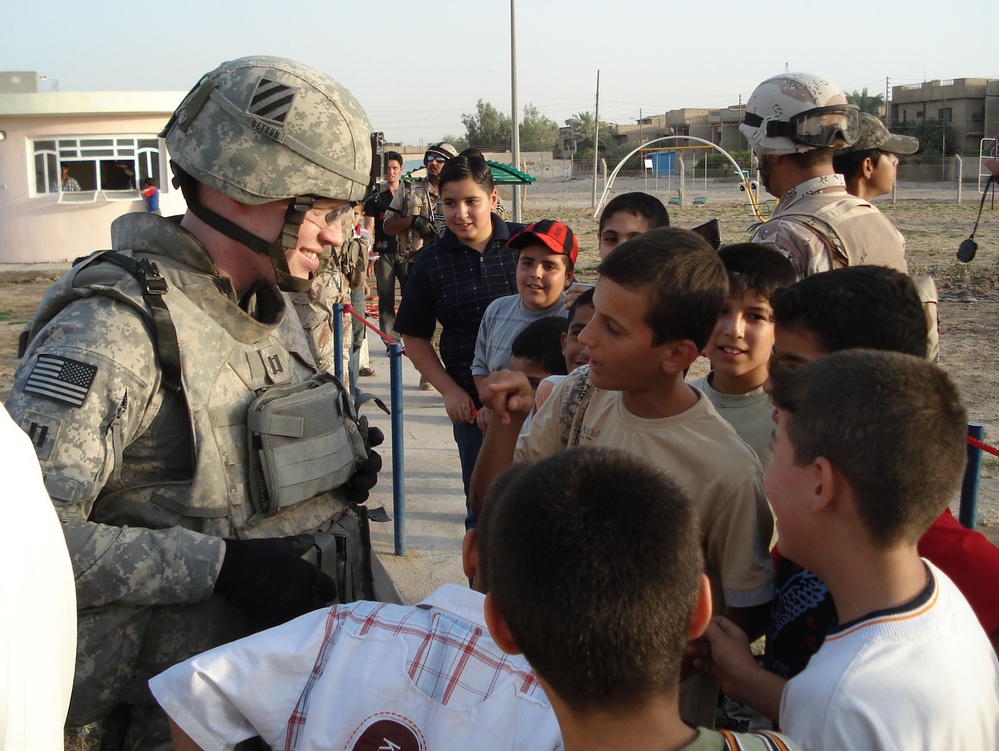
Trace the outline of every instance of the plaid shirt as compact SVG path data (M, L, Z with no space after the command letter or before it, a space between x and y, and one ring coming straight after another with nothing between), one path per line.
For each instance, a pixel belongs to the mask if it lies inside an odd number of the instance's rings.
M395 329L399 334L431 339L437 323L441 323L440 352L443 365L449 374L473 399L480 406L471 371L479 325L486 309L494 299L516 293L516 251L505 246L507 240L522 229L523 225L506 223L494 214L491 218L493 226L492 240L482 253L463 245L449 229L435 245L423 250L412 267L397 315Z
M546 695L523 657L505 655L488 635L483 616L483 595L446 583L415 607L364 601L317 610L285 624L206 652L155 677L149 684L161 706L201 747L230 749L240 741L258 734L274 749L459 748L562 749L559 726Z

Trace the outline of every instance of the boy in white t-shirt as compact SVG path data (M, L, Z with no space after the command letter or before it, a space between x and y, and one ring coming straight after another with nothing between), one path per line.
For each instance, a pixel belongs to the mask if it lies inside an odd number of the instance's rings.
M971 607L950 579L917 553L917 542L959 488L964 467L967 415L955 386L944 372L923 359L903 353L844 349L795 368L777 365L770 374L776 425L772 440L773 457L763 478L777 518L780 551L815 573L828 585L839 619L802 673L787 681L763 669L752 658L745 635L724 618L714 622L706 631L712 650L694 663L720 679L726 694L779 721L785 733L808 751L854 751L858 749L996 749L999 742L999 663Z

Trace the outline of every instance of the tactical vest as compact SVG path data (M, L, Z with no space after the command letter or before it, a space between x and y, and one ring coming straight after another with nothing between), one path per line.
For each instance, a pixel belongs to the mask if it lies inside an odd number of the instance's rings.
M868 202L851 195L846 195L836 201L820 207L812 212L800 212L791 211L775 216L772 221L791 220L807 227L820 237L832 259L832 267L859 265L880 265L907 271L897 263L901 254L890 252L901 245L899 234L887 219L877 223L866 221L876 209Z
M136 522L136 509L142 509L144 526L155 528L177 525L215 536L275 537L325 529L342 514L346 505L336 492L324 491L305 501L271 514L251 492L251 449L247 431L248 409L261 390L303 382L317 373L304 332L285 295L272 303L286 308L277 325L263 324L235 307L204 275L160 256L135 256L155 260L162 288L150 295L133 273L110 261L101 250L82 261L47 293L35 315L23 346L67 305L80 298L103 294L134 307L158 333L157 347L166 388L179 386L187 412L193 444L191 476L188 480L164 482L161 478L130 472L127 460L122 466L120 442L115 448L118 461L115 475L95 503L91 521L115 525ZM161 301L176 334L176 351L179 355L179 384L171 384L169 356L151 299ZM300 471L312 474L306 456ZM131 251L119 251L127 258L133 258Z

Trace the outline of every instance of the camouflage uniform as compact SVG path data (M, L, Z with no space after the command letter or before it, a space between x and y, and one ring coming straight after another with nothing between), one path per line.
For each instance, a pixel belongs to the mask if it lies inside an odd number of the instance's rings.
M386 219L394 217L425 216L434 223L441 234L445 227L439 206L440 199L438 193L432 191L432 186L426 179L420 179L408 184L403 182L396 192L390 205L386 211ZM398 235L398 253L412 262L426 243L418 232L411 228Z
M844 178L839 174L816 177L797 186L784 194L770 219L758 227L752 238L753 242L773 243L791 261L798 278L844 266L866 264L886 266L907 273L904 245L904 238L885 216L873 205L846 192Z
M78 725L104 717L116 704L153 705L145 681L172 664L255 630L240 611L212 591L222 563L220 536L273 537L327 529L345 506L331 491L265 518L248 490L246 412L257 388L302 381L317 371L297 317L286 315L286 296L265 282L238 301L227 277L221 277L203 245L173 221L148 214L127 214L112 224L112 247L154 260L169 285L164 299L178 334L183 384L182 394L166 389L156 342L138 281L112 263L82 263L66 276L82 297L61 308L34 337L18 371L7 408L35 444L47 488L63 524L76 575L79 612L78 662L68 725ZM66 285L55 284L38 309L41 318ZM55 377L44 368L52 363L62 368Z

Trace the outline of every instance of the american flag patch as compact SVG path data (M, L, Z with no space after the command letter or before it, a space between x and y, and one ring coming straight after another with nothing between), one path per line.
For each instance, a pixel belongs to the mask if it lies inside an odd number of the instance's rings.
M83 405L97 372L96 366L59 356L40 354L28 378L22 392L49 398L78 407Z

